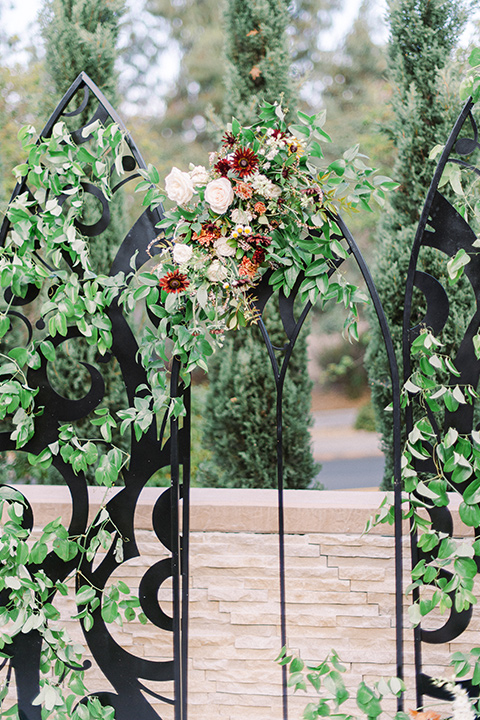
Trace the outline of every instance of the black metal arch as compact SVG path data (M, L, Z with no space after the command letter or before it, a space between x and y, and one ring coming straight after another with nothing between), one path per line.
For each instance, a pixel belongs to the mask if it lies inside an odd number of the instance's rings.
M176 720L187 720L187 706L189 475L190 471L189 448L190 427L189 392L181 387L179 362L174 359L171 375L171 397L184 394L188 414L181 424L173 418L167 439L165 416L158 437L155 422L139 441L132 434L130 467L124 472L125 484L107 506L113 522L124 539L125 561L140 554L135 538L134 513L140 492L156 469L171 466L171 487L161 493L151 513L155 535L170 555L147 569L140 583L139 598L148 621L172 637L172 659L153 663L128 652L111 636L97 609L93 627L84 636L96 662L115 691L94 693L115 707L117 720L156 720L159 716L145 697L145 693L174 706ZM477 305L455 359L463 383L479 386L480 363L474 355L472 339L480 327L480 260L472 246L476 235L455 209L437 190L446 162L453 162L479 172L467 159L479 146L477 129L470 100L461 112L439 162L418 226L407 278L405 299L403 373L406 380L412 369L411 344L424 324L439 333L449 318L448 292L438 279L418 268L422 247L434 248L451 258L463 247L472 258L464 273L472 286ZM282 401L285 377L298 335L312 305L308 301L296 318L294 304L301 280L290 295L274 296L266 275L252 294L277 390L277 464L280 606L282 644L287 644L284 533ZM381 327L390 369L393 399L395 527L396 623L396 648L397 676L403 677L401 479L401 431L399 375L389 328L371 274L352 236L341 217L333 217L339 230L334 237L343 243L362 274ZM86 417L101 401L105 391L100 367L86 366L91 378L91 388L79 401L60 397L50 385L45 358L39 369L29 371L28 384L39 389L39 400L47 410L36 422L36 434L24 450L37 454L56 440L61 421ZM118 189L145 166L139 152L114 109L88 77L82 72L62 99L41 134L48 137L59 118L78 118L92 105L92 117L72 132L78 144L85 141L81 130L94 120L115 121L124 130L131 155L126 168L131 174L114 189ZM40 708L31 704L38 691L41 639L35 630L14 640L11 664L16 677L20 710L26 720L40 720ZM133 331L116 302L108 309L114 339L112 354L119 362L129 402L133 402L137 388L148 380L136 357L138 347ZM418 707L422 705L422 696L447 697L444 691L432 685L431 679L422 672L421 652L423 643L444 643L458 636L469 624L471 612L453 613L438 631L415 630L415 652ZM110 272L128 271L135 251L137 269L149 259L148 249L157 235L156 226L162 211L146 211L140 216L121 243ZM54 464L69 488L72 501L71 535L85 532L88 514L88 493L84 475L74 475L72 468L57 457ZM267 304L278 301L285 337L281 361L261 317ZM96 568L84 559L80 572L102 591L118 564L110 551ZM467 434L474 429L473 408L462 406L455 412L445 414L444 424ZM23 299L15 299L13 314L23 322L29 336L43 326L41 317L35 326L27 312L35 294L33 290ZM98 223L80 228L84 234L94 238L109 225L109 203L93 185L84 187L101 201L102 214ZM63 579L74 567L51 553L43 566L53 581ZM173 587L173 617L167 616L157 603L157 589L171 576ZM452 534L452 520L448 509L429 507L434 528ZM424 319L411 328L414 287L426 298L427 310ZM283 686L283 720L288 718L286 671L284 667ZM7 433L0 433L0 450L15 449ZM0 230L0 242L4 242L10 224L5 220ZM28 189L26 179L14 189L13 197ZM414 536L412 546L414 564L421 557ZM340 256L332 261L330 274L340 267L344 261ZM413 424L412 409L406 409L407 433ZM34 509L28 507L26 526L32 527ZM157 690L148 689L142 680L155 681ZM163 688L174 682L173 696ZM56 346L65 340L57 337L50 339ZM182 532L179 527L179 508L182 512Z
M405 382L410 376L413 368L411 345L424 326L440 337L450 316L451 309L447 290L442 283L442 278L435 277L428 271L419 269L422 248L432 248L440 251L446 259L454 257L461 248L469 255L470 261L463 271L473 291L475 307L468 320L466 332L457 344L454 364L461 375L456 379L452 374L446 383L450 385L463 384L478 388L480 376L480 363L474 353L473 338L480 328L480 257L474 245L477 236L464 218L437 189L447 163L453 163L470 170L475 175L480 175L480 171L472 162L472 155L480 149L477 126L473 113L474 104L470 98L460 113L442 153L432 180L419 222L412 250L406 283L403 329L403 373ZM453 603L450 613L442 625L434 630L426 630L420 625L414 629L414 640L417 707L422 707L424 695L441 699L451 699L451 694L432 682L432 678L422 671L422 651L424 644L444 644L460 636L469 625L472 615L472 608L459 612ZM428 413L439 440L446 429L453 426L460 434L470 435L475 428L474 404L460 405L454 413L446 410L441 429L432 412ZM424 502L431 519L433 529L453 536L453 522L449 507L435 507L431 500L417 492L417 496ZM420 322L412 321L414 306L414 288L421 292L426 305L426 312ZM418 547L416 533L411 533L412 567L420 560L435 557L435 550L426 554ZM406 432L410 432L414 425L416 400L413 396L405 412ZM424 461L413 459L417 472L435 473L434 461L430 458ZM455 490L461 493L467 483L453 484ZM413 598L418 601L420 594L416 588ZM472 684L467 680L461 683L469 689ZM480 529L474 528L475 537L479 537Z
M294 304L303 276L299 279L291 294L287 298L281 291L278 298L280 314L286 337L286 341L282 349L283 358L280 365L275 354L279 349L274 347L261 316L269 299L274 296L267 274L254 290L255 298L254 303L260 315L258 322L271 364L276 386L277 442L277 476L278 510L280 610L281 641L283 646L287 646L287 633L285 573L283 474L282 402L283 398L283 388L289 362L298 336L312 306L310 302L306 303L296 320L294 316ZM353 237L341 217L337 215L331 218L339 228L339 233L332 234L332 238L344 243L348 255L353 257L363 277L381 329L387 355L391 380L393 407L394 465L395 528L395 546L401 548L402 531L401 510L401 431L399 373L391 335L378 293L367 265ZM395 553L396 641L396 660L397 676L403 679L403 616L402 555L401 551ZM282 695L284 720L288 719L287 670L285 664L282 668L283 691ZM344 259L337 256L332 260L329 272L329 277L343 264ZM398 703L398 710L403 708L402 697Z
M149 568L140 581L139 598L142 609L149 622L171 639L172 653L170 660L154 662L126 650L115 640L102 618L100 605L93 613L94 621L92 628L84 633L86 642L94 658L113 690L94 689L96 695L104 702L113 706L118 720L158 720L158 715L146 697L151 696L175 707L176 718L184 718L186 703L186 666L188 519L188 481L189 427L186 421L180 429L176 420L171 422L170 437L166 437L166 417L157 435L156 421L138 441L132 432L130 443L131 461L123 472L124 486L107 504L113 536L123 538L124 562L139 555L134 522L135 508L142 489L153 474L162 467L172 466L172 486L161 494L152 510L152 524L156 537L170 556ZM22 450L37 454L58 438L58 428L62 422L82 419L95 409L104 397L105 387L100 367L86 364L91 380L91 387L81 399L63 398L51 386L47 371L48 361L44 358L40 367L27 373L30 387L39 388L38 398L46 411L36 419L35 435ZM138 170L146 166L135 144L114 109L87 75L82 72L63 97L40 135L45 138L51 135L55 123L64 118L75 119L91 109L91 118L72 131L76 143L87 142L82 130L95 120L117 123L124 133L131 153L124 164L129 175L114 188L114 192L130 180L139 177ZM11 647L11 666L15 674L19 712L23 720L41 720L41 708L31 703L39 693L41 636L35 631L16 636ZM138 387L147 383L146 373L137 358L138 346L134 333L118 304L114 301L107 311L112 324L113 344L107 362L114 356L118 362L129 403L133 404ZM139 269L151 256L149 250L158 233L155 225L163 218L161 210L143 212L120 244L110 270L111 275L122 271L129 274L132 257ZM68 531L70 535L84 534L87 528L89 505L86 477L81 473L74 475L72 468L57 455L53 463L71 492L72 514ZM79 568L81 575L97 589L99 599L111 575L120 566L114 556L114 544L96 567L84 557ZM100 219L92 225L81 224L79 230L94 239L110 225L109 201L97 187L85 183L84 190L99 199L102 209ZM32 290L23 299L15 297L13 314L24 322L30 337L37 329L44 331L45 323L41 317L32 325L30 304L38 294ZM75 561L65 562L51 551L41 566L53 582L64 579L75 567ZM174 611L172 619L163 612L157 600L158 588L171 576L173 580ZM182 478L187 500L184 504L184 540L180 537L178 523ZM178 362L174 361L171 377L171 396L181 393ZM16 449L7 431L0 434L0 450ZM66 336L47 337L55 347L79 334L70 329ZM27 178L15 187L12 198L28 190ZM4 244L10 225L6 218L0 230L0 242ZM145 685L145 680L156 682L155 692ZM27 505L31 530L34 510ZM179 457L179 445L186 457Z

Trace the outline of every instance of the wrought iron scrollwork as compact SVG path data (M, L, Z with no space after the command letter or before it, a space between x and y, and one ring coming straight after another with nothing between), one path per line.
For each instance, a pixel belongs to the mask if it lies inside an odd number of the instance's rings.
M473 104L469 99L460 114L442 153L420 219L412 251L406 286L403 337L404 380L408 380L412 371L411 345L423 328L428 328L439 338L450 317L451 309L447 290L439 277L419 268L422 248L432 248L439 251L447 259L454 258L459 250L465 250L470 259L463 272L473 291L474 305L471 316L467 318L466 329L455 350L454 365L460 373L459 377L450 376L445 384L453 386L457 384L478 387L480 375L480 362L474 353L473 338L480 328L480 258L473 244L476 239L475 233L463 217L438 190L440 180L447 163L458 165L480 175L479 169L471 162L471 155L479 149L477 125L473 113ZM422 648L424 644L440 644L447 643L460 636L469 625L472 615L472 608L458 612L453 602L448 616L438 628L430 630L418 626L414 632L415 660L417 684L417 707L423 706L423 695L450 700L450 695L444 688L434 684L422 667ZM461 404L455 411L446 410L441 420L427 409L430 421L439 441L449 427L455 428L459 433L469 436L475 428L474 404ZM417 493L425 505L432 522L432 528L451 537L453 533L453 521L448 507L436 507L429 498ZM425 553L417 546L417 536L412 534L412 567L422 559L433 559L435 550ZM424 460L415 459L415 470L434 476L437 471L430 456ZM426 309L422 319L412 322L415 308L414 293L415 288L422 295ZM415 418L415 399L411 398L411 405L406 409L406 432L411 432ZM452 485L460 494L469 481ZM420 598L418 588L414 593L414 601ZM442 571L445 578L452 577L446 571ZM474 533L477 538L480 529L474 528ZM463 685L470 686L466 680Z
M94 688L95 695L115 708L117 720L155 720L159 715L147 698L152 697L175 706L176 720L185 720L187 691L188 595L189 467L190 416L188 391L181 386L179 363L174 359L171 371L171 396L183 393L187 414L180 425L176 418L170 420L170 433L167 439L166 416L158 431L154 421L140 440L132 433L130 462L124 473L124 486L108 501L109 527L115 539L98 566L84 556L79 569L82 577L95 588L99 598L118 566L114 548L116 538L123 541L124 562L139 555L135 529L135 508L141 492L150 477L161 467L171 466L171 487L160 494L151 514L154 533L168 555L147 569L139 583L139 600L148 622L172 636L172 659L154 662L130 653L113 637L102 617L100 605L93 613L93 626L83 634L94 659L113 690ZM294 305L301 279L288 297L281 293L278 300L286 340L282 349L273 346L262 318L263 311L273 295L267 275L253 293L261 330L274 375L277 394L277 468L279 524L280 592L282 644L286 644L286 611L284 529L282 412L283 385L294 346L311 306L308 301L296 318ZM57 441L60 423L84 418L102 402L105 391L101 367L91 363L84 365L90 377L90 389L80 399L64 398L52 386L48 373L48 361L44 358L38 370L29 370L28 383L39 390L39 400L46 410L36 421L36 433L23 450L38 454L48 445ZM339 231L335 239L342 242L359 267L364 278L382 329L390 365L394 403L396 527L397 546L401 547L400 490L400 429L398 372L389 331L377 292L365 262L348 229L340 217L334 217ZM73 138L80 144L86 141L85 130L93 120L114 121L124 128L115 111L87 76L82 73L67 92L41 134L47 138L60 118L81 118L81 127L73 129ZM33 630L16 638L11 648L11 666L15 674L19 706L23 719L40 720L40 708L32 703L39 691L39 669L42 638ZM129 404L133 404L138 388L147 384L146 373L137 359L138 347L134 332L115 300L107 311L112 324L113 344L110 355L118 361ZM133 257L137 269L149 260L148 250L157 234L155 227L162 215L147 209L138 219L121 243L110 270L111 275L128 271ZM59 455L53 462L71 493L72 513L68 533L75 535L87 533L89 501L86 479L83 473L76 474ZM86 183L83 190L97 198L101 206L100 219L79 225L83 234L95 239L110 223L109 203L98 188ZM35 291L32 287L22 299L15 299L12 313L23 323L28 338L38 330L46 332L43 317L32 324L28 306L34 299ZM401 554L396 555L397 596L397 674L402 676L402 617ZM51 552L42 566L53 582L63 579L76 568L73 561L63 561ZM173 611L171 617L158 605L157 591L170 577L173 585ZM126 141L131 152L125 165L131 180L144 163L132 139L126 133ZM0 433L0 450L15 450L8 432ZM73 330L64 337L49 337L55 347L76 336ZM27 505L25 524L30 531L34 523L34 510ZM6 220L0 230L0 242L4 242L10 226ZM284 666L284 719L287 717L286 670ZM341 266L343 259L335 257L331 263L331 274ZM13 197L28 190L25 179L14 191ZM174 682L173 697L161 688ZM155 682L155 690L146 685L147 680ZM179 508L182 512L182 531L179 526ZM87 122L83 116L91 109L91 117ZM116 184L115 191L124 185L123 181Z
M166 417L157 435L156 420L138 440L132 432L129 465L123 470L124 486L107 502L108 526L115 540L96 565L84 555L79 566L76 560L64 561L51 551L41 566L52 582L61 581L77 568L77 586L87 581L95 589L101 604L93 611L93 626L83 634L91 654L113 690L96 687L93 692L101 701L114 706L117 720L156 720L160 717L148 697L174 705L177 719L185 716L186 692L187 573L188 531L189 423L173 421L168 438ZM152 512L153 531L166 556L146 570L139 584L139 602L149 623L166 633L171 640L171 659L153 661L126 650L113 636L101 613L102 594L119 563L115 555L115 541L120 538L123 546L123 563L140 555L136 537L135 512L138 499L149 478L159 469L171 465L172 486L160 494ZM83 397L76 399L62 397L50 383L47 361L44 357L39 368L28 372L28 385L38 389L38 402L46 409L36 420L35 435L22 450L37 454L57 439L61 422L79 420L90 414L103 401L105 389L101 365L84 363L90 377L90 387ZM128 181L138 177L138 168L146 168L142 157L114 109L86 74L81 73L62 99L41 133L41 137L49 137L58 120L82 118L82 127L75 127L71 133L78 145L87 141L84 129L97 119L106 124L114 121L123 129L129 150L123 165L129 176L116 185L114 193ZM9 650L15 678L20 716L25 720L41 720L40 706L31 704L39 692L41 637L36 630L16 636ZM118 362L128 401L132 405L140 386L148 384L146 373L137 358L138 346L133 330L117 302L113 301L107 312L112 324L113 345L106 361L114 357ZM148 248L157 235L156 225L162 217L161 210L145 210L120 244L109 273L129 272L133 257L137 269L149 260ZM89 496L84 472L76 473L58 454L53 463L70 491L72 510L68 533L74 537L88 532ZM101 217L93 223L78 222L80 231L93 240L110 225L110 202L98 187L85 182L83 190L100 201ZM37 290L31 287L24 298L15 298L11 313L24 324L29 340L36 331L45 332L45 322L41 316L33 326L31 305ZM157 597L159 587L173 577L173 617L168 616L160 606ZM177 364L174 360L171 376L171 392L174 397L182 392ZM0 450L7 451L16 449L8 431L0 433ZM46 337L55 347L78 336L73 329L64 336ZM34 509L26 502L25 523L30 532L34 523ZM187 536L182 542L178 516L181 497L183 501L183 531ZM29 189L25 178L15 189L12 198ZM4 243L10 224L5 220L0 231L0 243ZM85 121L86 111L92 115ZM153 688L144 681L153 681Z

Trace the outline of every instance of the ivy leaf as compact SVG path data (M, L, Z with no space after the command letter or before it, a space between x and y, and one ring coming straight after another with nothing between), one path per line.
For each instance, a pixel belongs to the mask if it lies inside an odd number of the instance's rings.
M463 492L463 500L466 504L471 505L476 504L480 502L480 477L478 477L472 482L471 482Z
M466 505L465 503L461 503L459 507L459 514L462 521L469 527L478 527L480 523L480 507L477 505Z
M75 598L77 605L87 604L91 602L96 596L96 592L94 588L90 585L83 585L77 592Z
M470 257L463 248L460 248L454 257L449 260L447 264L447 271L451 282L453 283L457 281L460 276L463 272L463 268L470 262ZM460 191L461 193L461 186ZM452 185L453 188L453 182Z

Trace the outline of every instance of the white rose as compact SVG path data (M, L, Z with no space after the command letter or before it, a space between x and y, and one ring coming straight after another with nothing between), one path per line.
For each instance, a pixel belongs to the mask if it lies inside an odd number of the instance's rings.
M224 280L227 276L227 272L225 268L219 260L214 260L211 264L207 272L208 279L212 282L220 282Z
M216 252L218 256L223 257L229 257L235 255L236 249L227 243L227 238L221 237L215 241L214 246Z
M249 211L245 211L240 209L235 209L231 212L230 217L235 224L246 225L253 219L253 215Z
M207 202L215 213L220 214L224 214L229 206L231 205L234 199L233 189L230 182L227 178L223 177L212 181L207 184L204 197L206 202Z
M190 170L189 174L191 179L194 186L201 185L206 185L210 179L210 175L204 166L194 166L191 162L190 166Z
M175 243L173 250L173 259L176 263L181 264L188 262L192 256L193 250L191 246L181 243Z
M168 198L180 205L182 205L190 201L194 193L194 189L192 181L189 174L174 167L165 179L165 188Z
M280 186L270 183L270 185L264 189L264 196L268 199L274 199L280 197L282 191Z
M280 197L282 191L280 186L276 185L265 176L266 175L258 174L253 178L251 183L256 191L268 199L272 199Z

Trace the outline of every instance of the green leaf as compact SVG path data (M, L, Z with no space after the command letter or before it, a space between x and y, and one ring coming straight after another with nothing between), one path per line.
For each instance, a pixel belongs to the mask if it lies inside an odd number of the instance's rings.
M102 619L107 623L112 623L119 615L117 603L112 601L107 596L104 600L101 611Z
M362 681L358 687L356 699L357 704L360 710L366 714L370 718L376 718L382 713L382 709L378 698L372 690Z
M408 609L408 615L409 619L413 626L417 626L422 620L422 616L419 605L416 603L411 605Z
M449 277L451 281L456 281L462 272L464 267L470 262L470 257L462 247L457 252L455 256L448 261L447 266L447 270Z
M480 48L476 47L472 51L469 56L468 61L471 67L477 67L480 63Z
M474 578L477 572L477 567L475 562L473 559L460 557L462 558L456 558L454 562L454 568L457 573L464 578Z
M6 334L10 327L10 320L8 316L4 315L0 315L0 337L2 337Z
M91 602L96 596L96 592L94 588L90 585L83 585L78 591L75 598L77 605L87 604Z
M328 167L328 171L334 172L335 173L339 176L343 176L345 169L346 165L345 160L341 159L332 162Z
M30 552L30 561L35 564L41 564L47 555L48 553L48 547L46 543L40 541L35 543Z
M77 554L79 549L77 543L73 541L67 539L63 539L55 538L53 545L54 552L63 560L67 562L74 558Z
M463 499L466 504L471 505L476 504L480 502L480 477L478 477L472 482L471 482L463 492Z
M302 671L304 667L304 663L303 662L300 658L296 657L295 656L292 661L289 668L289 672L292 673L297 673Z
M468 505L464 502L462 502L459 507L458 511L461 519L463 523L469 527L480 527L480 507L477 505Z

